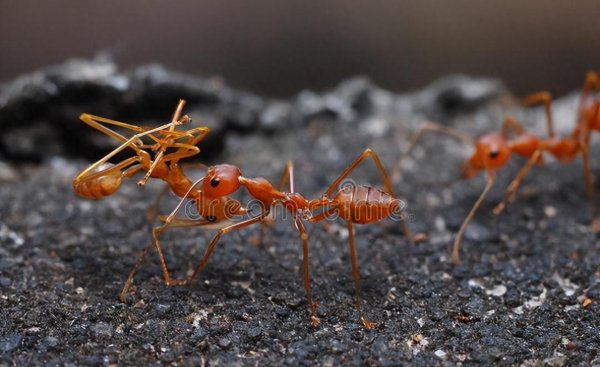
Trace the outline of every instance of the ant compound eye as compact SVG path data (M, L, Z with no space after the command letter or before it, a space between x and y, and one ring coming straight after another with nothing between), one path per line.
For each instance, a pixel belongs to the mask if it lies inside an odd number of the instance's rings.
M220 179L218 178L213 178L210 182L211 187L213 187L214 188L218 186L220 182Z
M210 216L206 216L206 220L209 222L214 222L216 221L216 217L212 215L208 215Z
M489 157L493 159L497 158L499 156L499 152L498 150L494 150L489 153Z

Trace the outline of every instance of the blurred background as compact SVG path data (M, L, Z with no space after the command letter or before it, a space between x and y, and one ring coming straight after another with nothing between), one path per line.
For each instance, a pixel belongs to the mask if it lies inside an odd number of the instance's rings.
M481 1L468 0L446 1L347 1L337 0L310 2L297 0L227 1L64 1L0 1L0 82L49 64L56 64L72 57L93 57L100 49L110 52L119 64L126 68L150 62L157 62L186 72L223 77L229 84L269 96L286 97L304 88L321 89L334 85L344 78L357 74L368 75L378 84L395 92L418 88L445 74L452 73L499 77L505 81L510 89L521 95L540 89L548 89L557 95L579 88L586 71L600 66L600 39L597 22L600 17L600 4L596 1L548 0L512 1L499 0Z

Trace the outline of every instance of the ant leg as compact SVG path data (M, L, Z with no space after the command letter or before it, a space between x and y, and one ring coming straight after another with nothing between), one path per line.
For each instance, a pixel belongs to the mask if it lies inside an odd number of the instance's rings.
M536 150L519 171L517 175L509 185L506 191L503 199L493 210L494 214L499 215L507 207L508 202L512 201L517 191L521 185L525 177L530 171L533 166L538 162L542 155L542 150Z
M355 159L329 187L326 191L321 197L328 197L332 195L339 187L340 183L345 179L366 159L370 157L372 158L382 178L386 192L392 196L394 196L392 186L386 171L383 166L379 157L371 148L367 148L359 157Z
M147 181L151 176L152 173L155 169L159 163L162 163L162 159L168 146L166 145L160 147L157 154L155 155L155 159L143 178L137 182L138 186L144 186ZM182 99L180 99L173 116L171 122L168 127L167 133L173 133L175 128L176 124L180 124L188 121L191 119L187 118L180 119L181 114L186 101Z
M550 93L546 91L541 91L536 93L535 93L528 96L523 99L522 104L525 106L529 106L537 104L543 104L546 117L547 126L548 132L548 136L553 139L554 135L554 130L552 114L551 108L552 98Z
M502 124L501 129L501 134L506 138L509 132L509 128L514 134L520 135L518 134L523 134L525 131L524 127L511 116L506 116L505 119Z
M591 91L595 91L597 92L600 88L600 77L595 71L591 71L587 73L582 89L579 101L578 116L578 121L580 121L584 114L585 107L585 103Z
M593 183L593 177L591 171L589 155L589 144L591 132L588 125L584 123L584 127L581 132L580 139L583 163L585 188L588 198L591 204L592 220L592 227L595 232L600 232L600 219L597 218L597 208L595 200L595 189ZM595 107L595 111L593 116L594 120L597 118L600 108L600 103L596 101Z
M164 146L164 151L168 148L177 148L177 150L172 153L166 154L161 158L162 162L175 161L193 156L199 153L201 149L196 146L197 143L206 137L210 131L210 129L206 127L201 127L186 131L167 131L170 139L180 139L186 137L190 138L185 143L178 143L174 142ZM156 138L157 145L163 143L164 141ZM198 136L194 136L194 134L198 133L200 134ZM161 130L159 133L163 133Z
M586 191L588 198L591 204L591 209L593 221L593 226L596 232L600 232L600 223L597 218L597 208L595 200L595 189L593 183L593 177L591 171L589 159L589 147L586 141L582 145L583 168L584 170L584 179Z
M384 184L385 191L393 197L396 195L394 195L392 185L387 173L379 157L376 152L369 148L367 148L359 157L346 168L343 172L330 186L322 196L323 197L329 197L337 189L341 182L345 179L367 158L371 157L381 177ZM413 235L404 221L402 221L402 227L404 234L412 244L426 239L426 235L421 234Z
M152 245L147 245L144 249L131 269L131 270L119 297L120 302L125 302L128 293L134 278L147 255ZM162 199L168 191L169 187L167 184L161 191L155 201L146 214L146 219L149 225L150 227L158 215L158 207ZM187 227L191 226L191 223L186 224L180 223L178 218L171 219L172 227ZM198 221L194 221L194 225L198 225Z
M163 157L163 162L172 161L177 161L184 158L190 157L199 153L200 149L195 145L200 141L211 131L207 127L202 127L192 130L197 130L193 133L199 132L199 135L190 137L190 140L184 143L174 143L168 147L175 148L179 148L175 152L168 154Z
M310 315L311 324L315 327L319 325L320 321L316 314L316 309L317 303L313 301L312 294L310 277L309 256L309 242L308 244L309 237L307 232L301 220L297 216L294 220L296 228L300 234L302 242L303 248L303 276L304 286L307 296Z
M205 179L203 178L198 180L192 184L173 211L166 217L162 217L160 218L164 223L160 226L153 228L151 232L152 233L153 243L157 251L163 272L164 280L167 285L171 285L171 278L167 266L158 237L159 234L167 229L171 224L174 226L191 226L192 222L199 226L205 224L201 221L183 220L176 218L178 212L192 192L196 186L200 184ZM131 279L135 273L132 269ZM212 222L205 222L210 223Z
M134 264L126 280L123 288L119 296L119 300L124 303L127 299L128 294L133 282L133 280L139 269L141 265L145 259L151 247L152 246L148 245L144 249Z
M153 244L150 245L146 246L134 264L130 272L122 290L119 296L119 300L122 302L126 301L130 289L133 283L133 280ZM169 225L164 227L163 231L169 228L180 228L196 226L202 226L211 222L193 220L182 218L173 218L169 221ZM166 281L171 279L170 274L168 270L160 244L157 238L156 242L152 242L156 245L164 275L165 275L165 282L168 286L171 283ZM153 237L154 235L154 229L153 231Z
M125 123L94 115L84 113L80 115L80 120L81 120L88 125L113 138L121 142L126 142L128 139L122 135L100 123L104 123L121 127L138 132L143 132L145 129L139 126Z
M84 176L89 172L94 170L98 167L105 163L116 154L128 147L134 149L139 156L143 151L139 145L143 145L140 139L144 136L150 136L154 140L158 140L151 134L168 129L172 132L176 126L189 121L189 118L180 120L179 117L185 104L185 100L180 100L174 115L172 122L150 129L105 118L84 113L80 117L81 120L90 126L122 142L122 144L104 157L93 164L81 173L78 177ZM126 128L138 132L129 139L101 124L101 122Z
M405 159L409 156L416 145L425 133L437 133L449 135L457 138L472 144L473 142L473 138L466 134L458 130L448 127L432 122L425 122L413 136L410 141L407 149L403 152L401 157L392 169L391 177L391 181L395 183L399 181L402 164Z
M191 276L186 279L182 280L178 280L172 279L169 285L183 285L187 284L193 280L201 270L205 267L208 260L215 247L218 243L222 235L251 225L261 221L269 214L269 209L256 216L231 225L220 229L218 231L207 247L203 256Z
M88 173L93 171L105 163L106 163L114 156L126 148L129 147L135 150L138 155L138 159L143 162L145 161L149 161L149 154L145 151L140 148L136 143L144 136L150 135L161 130L178 125L181 122L177 121L176 122L172 122L134 135L121 144L121 145L96 162L91 165L79 174L76 179L80 178L87 175Z
M487 171L487 181L486 186L473 206L465 219L462 224L456 236L453 247L452 252L451 259L453 264L457 264L460 263L460 249L463 235L466 228L481 204L483 200L490 190L493 185L495 177L493 171Z
M360 292L360 273L357 260L355 241L354 233L353 229L353 225L351 221L347 221L348 232L349 240L349 247L351 260L352 270L352 274L355 285L355 301L357 310L359 314L360 319L366 329L374 329L376 326L376 324L370 321L364 316L361 305L362 302Z

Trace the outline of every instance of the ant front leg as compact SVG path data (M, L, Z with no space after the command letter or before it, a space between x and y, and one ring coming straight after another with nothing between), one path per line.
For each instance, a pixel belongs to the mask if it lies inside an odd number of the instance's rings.
M153 241L151 245L146 246L134 264L130 272L119 297L121 302L125 302L129 293L129 291L133 283L133 280L153 244L157 251L160 261L165 283L168 285L177 285L181 281L171 278L161 246L157 236L168 229L178 228L193 227L207 225L212 223L205 221L192 220L184 218L167 218L162 226L156 227L152 231Z
M495 179L495 175L493 171L488 170L487 175L487 181L486 185L484 189L466 217L461 226L455 238L451 257L452 263L456 264L460 264L460 249L462 241L463 236L467 226L480 206L485 197L489 192L493 185Z
M309 237L307 232L300 218L296 217L294 220L296 228L300 234L302 242L303 248L303 274L304 286L307 296L311 322L312 326L319 326L320 321L316 314L316 309L317 303L313 300L312 295L310 276L309 255Z
M166 284L170 286L171 278L158 238L159 233L171 227L184 227L199 226L211 223L210 222L204 221L192 220L185 218L177 218L176 215L196 186L200 184L203 179L200 179L192 184L170 215L160 219L164 222L161 226L153 228L151 231L153 239L152 244L146 247L140 255L129 274L119 298L124 303L134 278L137 273L151 246L154 245L157 250ZM150 226L156 215L151 209L147 216ZM162 192L155 204L157 207L163 193Z

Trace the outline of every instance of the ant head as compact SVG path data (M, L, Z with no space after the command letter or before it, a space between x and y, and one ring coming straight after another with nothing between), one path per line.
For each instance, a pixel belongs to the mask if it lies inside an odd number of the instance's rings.
M202 191L211 197L220 197L229 195L236 191L240 186L239 179L241 176L241 172L238 167L226 164L223 164L215 166L209 167L202 185Z
M489 133L478 138L475 142L475 151L470 159L469 159L464 163L462 171L463 177L468 178L473 176L483 169L491 170L495 170L501 167L507 162L510 157L511 151L505 138L500 133Z

